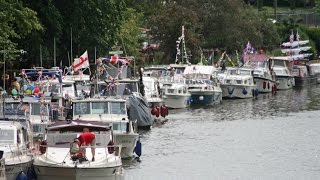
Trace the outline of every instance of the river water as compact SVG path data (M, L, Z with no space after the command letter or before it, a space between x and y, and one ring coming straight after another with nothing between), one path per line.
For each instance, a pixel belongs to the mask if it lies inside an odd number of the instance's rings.
M125 180L179 180L246 179L320 179L320 85L310 87L285 91L278 91L276 95L266 94L260 94L257 100L247 99L225 100L219 105L213 107L199 108L191 108L180 110L171 110L168 123L147 132L141 132L141 140L143 144L141 162L124 162L125 170Z

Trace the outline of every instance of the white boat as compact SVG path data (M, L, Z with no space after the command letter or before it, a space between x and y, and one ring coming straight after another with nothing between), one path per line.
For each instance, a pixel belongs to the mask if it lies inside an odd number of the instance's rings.
M123 176L123 171L121 158L119 155L121 152L121 146L114 151L109 148L114 148L107 145L111 138L111 132L109 127L102 123L97 122L77 121L59 121L47 127L48 131L46 139L46 145L43 150L43 154L36 156L33 164L38 180L86 180L90 179L101 180L116 179L116 176ZM86 148L86 157L73 158L75 157L71 155L71 145L81 132L84 127L89 128L91 132L95 132L95 161L91 161L92 157L89 147L79 147L81 148ZM88 161L84 158L90 159Z
M186 83L188 86L188 92L190 93L191 97L190 101L192 106L197 104L202 105L210 105L217 104L221 103L222 99L222 91L215 75L216 70L213 66L195 65L190 65L185 68L184 75L186 78Z
M0 121L0 149L3 153L2 157L5 161L5 171L7 180L16 180L17 175L22 171L26 174L31 167L33 160L33 156L30 152L29 146L30 146L27 136L28 133L26 132L28 128L22 126L20 122L10 121Z
M185 108L189 106L190 106L190 100L191 96L189 92L188 91L188 85L186 84L184 79L182 79L182 82L177 82L179 81L164 83L163 84L161 91L163 95L162 96L166 105L170 108L176 109L181 108Z
M43 139L45 135L47 125L51 123L52 118L50 115L50 111L52 107L50 105L51 99L43 98L38 98L30 96L26 96L20 99L9 97L4 99L4 103L5 109L4 113L6 116L15 114L16 112L16 108L19 107L19 108L25 110L21 113L26 113L29 117L32 128L33 133L32 138L33 136L33 142L36 142Z
M152 107L156 105L158 106L163 104L164 101L163 100L160 96L160 84L158 80L153 77L142 77L143 81L145 93L145 98L150 107Z
M320 63L313 63L309 65L310 71L310 75L315 77L317 81L317 83L320 83Z
M112 97L97 97L95 98L89 98L85 99L73 100L73 119L75 120L79 119L89 121L98 121L103 123L108 124L112 127L113 135L113 140L116 145L121 145L122 148L121 153L121 158L130 158L134 156L134 151L137 142L139 138L139 134L137 133L137 129L134 122L128 120L127 113L126 100Z
M285 57L271 57L273 65L272 70L273 68L274 74L275 72L276 80L277 90L284 90L291 89L295 84L294 75L293 77L292 71L293 65L293 61L289 60Z
M229 67L223 72L218 74L219 79L222 92L223 98L253 98L256 94L256 89L257 89L253 79L252 72L254 70L247 68L233 68Z
M261 93L267 93L274 92L276 91L276 87L275 74L272 70L271 67L270 58L264 54L247 54L244 58L245 63L243 67L248 67L253 69L253 74L254 82L260 94Z

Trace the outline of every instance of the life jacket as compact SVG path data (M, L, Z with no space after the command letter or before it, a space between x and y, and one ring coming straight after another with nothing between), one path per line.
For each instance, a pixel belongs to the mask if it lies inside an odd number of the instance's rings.
M159 117L160 113L160 111L159 107L153 107L151 111L151 114L157 116L155 117Z
M168 108L164 105L163 104L160 108L161 115L162 117L166 117L168 114Z

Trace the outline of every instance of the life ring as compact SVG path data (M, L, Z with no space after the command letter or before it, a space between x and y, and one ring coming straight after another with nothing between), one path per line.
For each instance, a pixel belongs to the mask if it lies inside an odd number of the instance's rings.
M47 143L45 140L41 142L40 145L39 150L41 154L44 154L46 152L47 148Z

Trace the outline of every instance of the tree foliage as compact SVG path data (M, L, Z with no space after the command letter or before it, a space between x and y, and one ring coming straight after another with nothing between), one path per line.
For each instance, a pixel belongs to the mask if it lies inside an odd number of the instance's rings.
M8 0L6 1L0 1L0 45L1 49L5 49L6 57L6 63L10 63L10 61L15 59L15 58L19 53L17 41L21 39L30 34L32 30L42 30L42 27L39 22L37 16L36 12L28 8L24 7L21 1L17 0Z

